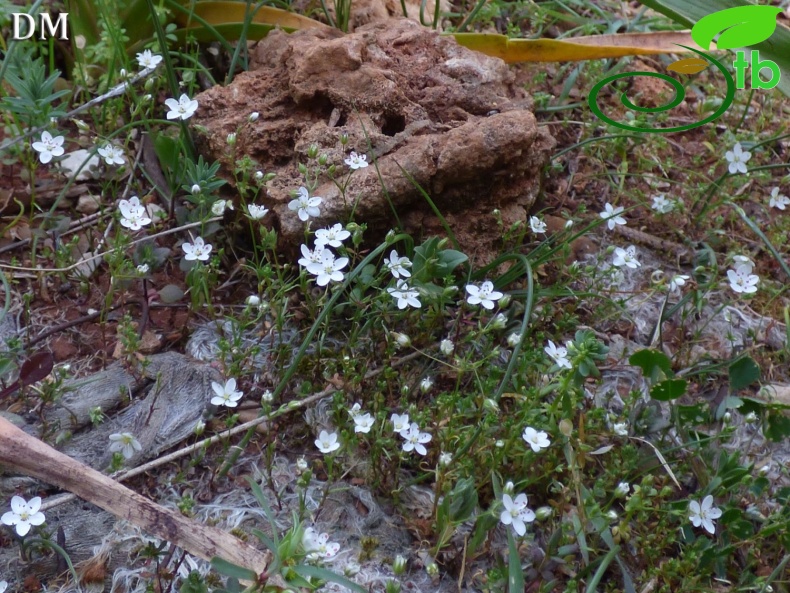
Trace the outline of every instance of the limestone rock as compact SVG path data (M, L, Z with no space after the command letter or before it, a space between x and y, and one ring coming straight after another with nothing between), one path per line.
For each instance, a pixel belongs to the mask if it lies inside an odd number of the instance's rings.
M541 168L547 163L554 141L547 131L537 127L528 94L514 82L514 77L504 62L461 47L454 40L403 18L386 22L366 25L347 35L330 29L300 31L290 35L276 30L254 48L250 71L239 75L229 87L215 87L197 96L200 107L193 120L207 131L198 135L199 149L208 157L229 165L227 134L237 132L236 159L248 154L263 170L277 174L262 201L272 209L283 249L294 252L304 239L304 223L287 207L292 191L305 184L296 166L307 161L307 149L314 143L327 158L327 165L334 165L337 184L324 176L313 194L323 198L320 217L312 222L313 228L349 220L353 208L355 221L368 223L367 240L379 240L395 223L392 206L409 233L443 234L437 218L409 176L429 194L466 248L480 262L489 261L496 252L499 230L491 210L499 209L507 226L519 219L525 223L538 191ZM344 198L337 186L345 185L349 169L343 162L351 150L367 154L372 166L355 171L348 181ZM247 121L252 111L260 112L256 122ZM344 133L350 140L345 148L339 141Z

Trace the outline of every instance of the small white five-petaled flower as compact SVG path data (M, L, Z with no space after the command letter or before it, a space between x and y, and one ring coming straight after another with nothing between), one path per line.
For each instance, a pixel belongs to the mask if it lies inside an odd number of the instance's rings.
M157 54L153 54L150 49L146 49L141 53L137 53L136 56L138 64L142 69L149 68L155 68L162 61L163 57Z
M666 214L670 212L674 209L674 205L671 201L666 198L664 194L663 194L652 197L653 201L651 207L655 211L661 214Z
M519 536L523 536L526 531L526 523L535 521L535 513L527 507L528 500L526 494L522 493L516 496L515 500L508 494L503 494L502 502L505 509L500 516L500 521L505 525L511 525L515 531Z
M311 263L306 267L307 271L316 276L316 283L320 286L326 286L330 281L337 282L343 282L344 274L340 271L349 263L349 259L345 257L337 258L329 250L323 250L320 262Z
M739 142L734 146L732 151L727 151L725 157L729 164L728 167L729 173L733 174L742 173L747 173L746 163L751 159L751 152L745 151L744 152Z
M404 414L400 415L393 413L391 417L391 420L393 424L393 428L396 433L399 433L403 431L408 429L409 425L409 418L408 414Z
M694 500L690 501L689 506L689 519L695 527L701 526L711 534L715 534L715 527L713 520L722 516L722 511L713 505L713 495L708 495L703 499L701 504Z
M269 211L266 207L260 205L250 204L247 207L249 217L254 220L259 220L265 216Z
M411 288L405 280L398 280L396 288L390 287L387 288L387 292L392 295L392 297L396 299L398 308L402 310L410 306L417 308L421 308L421 303L418 298L419 292L415 289Z
M374 419L369 412L364 414L359 414L353 417L355 425L355 432L369 433L374 423Z
M632 245L624 249L619 247L615 248L614 254L613 265L617 267L627 266L634 269L641 266L641 264L636 258L636 247Z
M122 217L120 221L121 225L132 230L138 230L144 226L153 222L147 215L145 206L141 204L137 196L133 196L128 200L119 200L119 208Z
M522 437L527 444L532 448L533 452L538 453L543 449L550 446L550 441L546 432L537 430L531 427L525 427Z
M124 432L122 433L116 433L109 436L111 443L110 448L110 452L121 452L125 459L129 459L138 451L142 451L142 446L132 433Z
M532 231L537 234L545 234L547 229L546 223L542 221L536 216L530 216L530 227Z
M407 268L411 267L412 263L408 257L400 257L396 250L392 250L389 257L389 261L385 261L385 265L395 278L407 278L411 276L411 272Z
M312 527L307 527L303 535L302 542L305 551L309 560L326 559L334 557L338 552L341 544L328 541L329 536L327 533L317 534Z
M485 280L479 287L473 284L468 284L465 289L469 295L467 298L467 302L472 305L480 304L485 308L489 310L493 309L497 300L501 299L504 295L502 292L496 291L492 281Z
M317 447L321 452L326 454L339 449L340 445L338 439L337 432L329 433L325 430L322 430L319 435L319 438L314 441Z
M687 280L689 280L689 275L675 275L672 279L669 284L669 288L671 292L679 292L681 287L685 285Z
M211 400L211 404L219 406L235 407L238 405L238 401L242 398L243 392L237 390L236 387L237 386L235 378L230 378L223 384L212 382L212 389L216 395Z
M169 98L165 101L166 106L170 109L166 116L167 120L178 119L185 120L190 118L196 111L198 107L198 100L190 100L186 94L182 94L179 99Z
M289 202L288 208L292 211L296 211L300 220L306 221L311 217L317 217L321 214L318 207L322 201L322 197L310 197L308 189L302 186L297 191L297 197Z
M364 168L368 167L367 156L363 154L358 154L352 151L349 156L344 162L348 166L353 170Z
M185 253L185 259L189 261L197 260L204 261L209 260L209 255L212 249L212 244L206 244L201 237L196 237L193 243L186 242L182 244L182 248Z
M744 293L748 294L756 292L759 281L759 276L751 273L753 269L750 263L748 264L743 263L736 266L737 268L728 270L727 275L732 289L737 293Z
M548 344L544 349L544 352L553 359L555 363L561 368L571 369L572 365L567 357L567 349L561 346L557 346L549 339Z
M19 496L13 496L11 500L11 511L5 513L0 520L3 524L10 526L14 526L18 535L25 536L30 530L31 526L37 526L43 524L45 520L44 514L39 511L42 501L40 497L34 497L29 502Z
M771 192L771 197L769 201L769 207L776 208L780 210L785 210L786 206L790 203L790 198L784 195L779 195L780 187L774 187Z
M57 157L64 154L64 150L63 146L64 140L64 136L57 136L53 137L48 131L43 131L40 138L40 141L32 143L32 148L41 154L39 154L39 159L42 164L46 164L50 162L53 156Z
M343 226L339 223L337 223L331 227L323 229L317 229L315 243L318 246L324 246L328 245L337 248L341 246L344 240L350 237L351 233L343 228Z
M609 230L613 230L616 225L625 225L627 221L620 215L624 210L622 206L614 207L608 202L605 205L605 210L599 213L599 216L606 221Z
M122 148L109 143L97 149L98 154L104 159L107 165L123 165L125 161L123 157L123 150Z
M427 454L427 450L424 446L424 443L431 442L432 436L428 433L421 432L417 424L412 422L408 429L404 429L400 434L405 440L403 447L403 451L408 452L414 450L418 453L423 456Z

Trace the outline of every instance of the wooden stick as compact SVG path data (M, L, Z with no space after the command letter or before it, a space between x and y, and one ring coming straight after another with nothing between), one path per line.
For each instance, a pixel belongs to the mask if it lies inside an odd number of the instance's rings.
M271 560L271 552L263 552L225 532L188 519L179 513L163 507L147 499L97 471L65 455L19 429L0 416L0 464L17 472L40 479L71 492L120 518L124 518L149 533L180 547L189 553L208 561L217 556L260 574L264 573ZM272 575L267 583L284 589L289 588L278 575Z

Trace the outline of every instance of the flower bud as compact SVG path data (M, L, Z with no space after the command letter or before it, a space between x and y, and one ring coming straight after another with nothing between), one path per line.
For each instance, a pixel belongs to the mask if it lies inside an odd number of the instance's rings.
M605 513L605 515L610 522L614 522L618 520L618 515L615 511L610 509L610 510Z
M326 154L322 154L318 157L318 161L319 165L323 166L326 165L328 158Z
M300 456L297 460L296 465L296 469L297 471L300 475L308 469L308 464L306 460L303 456Z
M630 491L630 486L628 482L620 482L616 488L614 494L616 498L622 498L628 495Z
M426 567L426 571L429 576L433 578L434 577L438 576L439 572L439 568L437 564L434 562L430 562Z
M495 330L502 329L506 327L507 321L507 317L503 313L499 313L490 321L490 328Z
M757 418L756 414L753 412L749 412L745 417L745 422L749 423L753 423L756 422Z
M429 392L433 385L433 379L430 377L426 377L421 380L420 385L420 390L424 393L425 393Z
M251 123L257 121L257 120L259 117L259 112L253 112L249 115L248 120Z
M553 509L548 506L543 506L538 508L535 512L536 518L540 521L544 521L550 518L553 514Z
M483 402L483 408L487 411L496 414L498 414L500 410L497 402L490 398L485 398Z
M504 486L503 489L503 494L507 494L512 496L515 487L513 482L511 481L507 481Z
M202 435L204 431L206 426L202 419L199 419L196 424L193 430L196 436L200 436Z
M444 355L449 356L454 351L454 346L453 342L449 339L443 339L440 344L440 350Z
M307 154L308 158L313 159L317 156L319 148L317 144L312 144L308 147Z
M507 338L507 345L513 348L521 342L522 338L522 334L514 332L509 334Z
M273 401L273 393L268 389L263 392L261 399L262 404L271 404Z
M229 133L227 137L227 144L230 145L234 145L236 142L236 133Z
M249 295L246 300L246 304L250 306L255 307L260 305L260 298L256 295Z
M191 192L194 196L195 195L201 192L201 186L198 184L193 184L191 188Z
M343 133L340 137L340 142L342 146L344 146L348 144L349 138L347 133Z
M511 295L507 294L506 294L501 298L499 299L498 303L497 303L500 308L503 309L508 307L512 299Z
M299 163L298 166L298 170L300 174L305 175L307 174L307 167L303 163Z
M395 558L393 564L393 571L396 576L400 576L400 575L404 574L407 566L407 561L405 557L399 554Z
M254 175L254 176L257 181L261 181L264 177L264 173L261 171L256 171Z
M411 341L408 335L402 333L396 332L392 332L392 336L395 340L398 347L401 348L409 347L411 345Z

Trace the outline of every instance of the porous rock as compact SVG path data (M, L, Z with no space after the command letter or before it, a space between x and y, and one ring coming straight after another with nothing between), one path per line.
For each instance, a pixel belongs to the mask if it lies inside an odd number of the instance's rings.
M481 262L490 261L497 252L500 228L491 211L498 209L506 229L517 220L524 222L538 192L541 168L546 164L555 141L546 130L537 127L528 94L514 83L514 77L504 62L461 47L452 39L405 19L393 19L385 23L372 23L346 35L332 29L314 29L288 34L275 30L253 50L250 72L239 74L230 86L213 88L197 96L200 107L193 121L206 129L197 136L201 152L230 166L227 134L236 131L235 159L247 155L259 163L264 171L277 173L262 201L274 211L271 222L280 232L281 248L295 250L304 239L304 224L288 207L292 191L305 183L296 165L307 160L307 150L314 143L336 169L337 184L324 176L313 194L322 197L321 215L312 227L348 221L353 207L355 220L369 225L368 239L380 239L395 223L393 207L408 231L417 235L442 233L439 222L415 183L428 193L471 255ZM337 185L345 185L349 168L343 163L351 149L364 154L378 165L355 171L348 181L344 198ZM250 112L261 114L256 122L248 122ZM344 133L350 139L344 148L339 140Z

